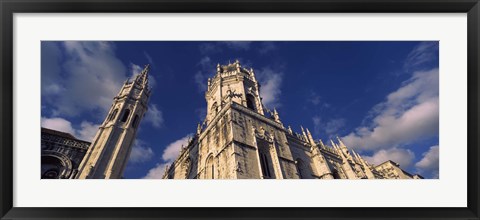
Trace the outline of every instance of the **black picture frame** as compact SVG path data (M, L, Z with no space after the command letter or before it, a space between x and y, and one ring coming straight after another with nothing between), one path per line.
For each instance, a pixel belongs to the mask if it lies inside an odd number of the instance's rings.
M478 128L479 124L479 67L479 21L480 7L479 0L339 0L335 1L329 0L231 0L227 1L213 0L92 0L85 1L47 0L0 0L1 16L1 37L0 48L2 48L0 63L1 70L0 79L1 85L0 144L0 219L46 219L75 217L81 219L223 219L227 218L238 219L343 219L347 218L366 219L383 219L387 218L410 219L479 219L479 144ZM157 13L188 12L199 13L208 12L213 13L222 12L241 13L250 12L257 13L261 12L272 13L286 12L335 13L411 13L415 12L436 13L467 13L468 27L468 167L468 207L464 208L274 208L114 208L23 208L13 207L13 161L12 157L13 147L13 116L16 112L13 108L13 13L48 13L139 13Z

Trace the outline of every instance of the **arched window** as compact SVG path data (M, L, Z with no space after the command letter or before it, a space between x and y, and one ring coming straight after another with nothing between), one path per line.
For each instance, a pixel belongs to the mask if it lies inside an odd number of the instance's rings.
M215 101L212 105L211 110L211 112L216 114L218 110L218 107L216 102Z
M267 155L265 153L261 153L259 154L260 160L262 173L265 179L266 178L272 178L270 168Z
M260 139L256 139L258 151L258 154L260 166L262 178L267 179L272 179L276 178L273 162L273 160L270 151L271 143L267 142L266 140L262 139L258 138Z
M125 109L124 113L122 117L121 122L126 122L129 116L130 112L130 110L129 109Z
M215 173L213 158L213 157L211 154L206 161L205 172L206 170L206 179L214 179Z
M138 115L135 115L132 125L132 127L136 128L138 125Z
M253 95L249 94L246 96L247 100L247 107L250 108L250 109L255 111L256 110L255 107L255 99Z
M108 117L108 121L110 121L115 118L118 112L118 109L115 109Z

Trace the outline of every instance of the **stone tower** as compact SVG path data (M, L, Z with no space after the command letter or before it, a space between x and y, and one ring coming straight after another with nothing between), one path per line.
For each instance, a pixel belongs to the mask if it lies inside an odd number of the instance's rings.
M256 79L253 69L243 68L238 61L224 65L217 65L215 77L208 79L208 88L205 94L207 105L207 114L203 123L198 126L196 134L182 151L177 159L165 174L165 178L190 178L213 179L267 179L300 178L296 168L296 163L288 144L287 131L284 127L276 110L270 111L263 105L260 95L260 86Z
M238 60L236 60L233 64L229 64L225 66L221 66L217 63L216 76L208 80L208 89L206 92L205 96L207 103L207 112L206 123L208 123L214 119L217 114L230 100L246 107L261 115L264 115L263 105L259 93L259 85L255 77L253 69L249 70L242 68Z
M150 94L150 90L148 87L148 75L149 67L147 64L143 71L137 75L133 81L127 80L116 97L114 97L113 103L104 122L102 123L78 169L79 171L76 178L81 179L117 179L121 178L125 167L129 157L133 142L135 139L139 124L147 110L147 106Z

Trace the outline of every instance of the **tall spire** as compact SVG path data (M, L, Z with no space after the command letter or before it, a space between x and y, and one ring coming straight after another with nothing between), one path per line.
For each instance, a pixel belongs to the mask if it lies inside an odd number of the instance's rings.
M311 144L311 145L315 145L315 141L314 141L313 137L308 128L306 128L307 135L308 139Z
M137 75L135 81L140 85L144 86L144 88L147 84L148 86L148 76L149 66L151 65L147 64L144 68L141 73Z
M254 82L256 82L255 74L253 68L250 68L250 73Z
M361 164L363 167L364 172L368 179L375 179L375 175L374 175L366 161L364 161L362 157L352 149L352 152L353 154Z
M305 141L309 141L308 137L307 136L303 127L302 125L301 127L302 133L305 140Z
M341 140L338 136L336 137L339 144L339 147L344 154L345 155L350 159L352 159L352 157L349 152L349 150L346 146Z
M354 172L352 167L346 156L343 153L340 147L338 145L334 147L336 148L338 153L341 157L343 161L342 166L345 172L345 173L349 179L358 179L357 174ZM332 142L333 144L333 141Z
M359 155L352 149L352 153L355 158L358 162L362 163L362 161Z
M197 129L197 133L195 134L200 135L201 134L202 128L201 124L199 123L198 122Z
M319 144L323 147L325 147L325 146L322 140L320 138L319 140Z
M337 147L336 149L336 145L330 138L330 141L332 145L332 146L336 151Z
M343 149L347 149L346 145L342 142L340 138L338 136L336 137L338 142L339 142L340 147Z

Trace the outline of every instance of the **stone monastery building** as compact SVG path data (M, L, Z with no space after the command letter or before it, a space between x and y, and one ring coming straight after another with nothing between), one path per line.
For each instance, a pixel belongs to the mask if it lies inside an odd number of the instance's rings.
M378 166L371 165L358 154L347 148L339 138L335 142L330 140L329 146L320 140L315 140L308 129L302 129L302 133L296 133L289 127L285 127L276 110L271 111L265 108L260 97L260 85L256 79L253 69L242 68L238 60L234 63L226 65L217 65L216 74L213 78L208 79L208 88L205 95L207 106L207 115L203 124L199 124L195 135L181 151L180 155L167 169L164 175L164 179L400 179L417 179L422 177L418 175L412 175L401 169L397 163L391 161L387 161Z

